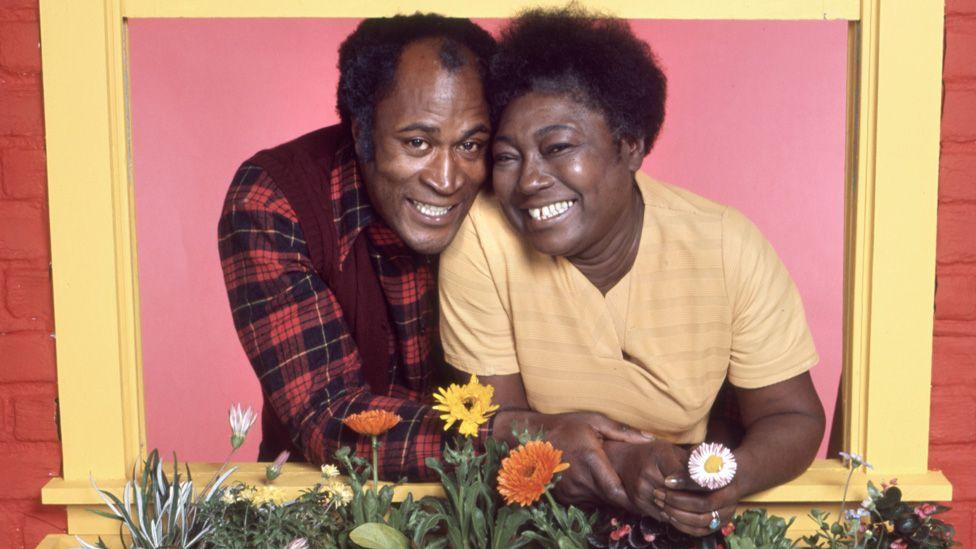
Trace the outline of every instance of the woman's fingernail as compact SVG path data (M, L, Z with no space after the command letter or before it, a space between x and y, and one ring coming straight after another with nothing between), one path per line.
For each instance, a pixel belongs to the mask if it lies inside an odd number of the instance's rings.
M640 432L643 437L649 440L656 440L656 436L653 434L649 432L641 430Z
M660 508L662 508L664 505L664 501L660 499L656 498L654 500L655 505Z
M670 488L678 488L682 485L682 481L681 477L677 476L669 476L664 481L666 486Z
M663 490L655 489L654 489L652 493L654 498L663 500L664 499L666 494Z

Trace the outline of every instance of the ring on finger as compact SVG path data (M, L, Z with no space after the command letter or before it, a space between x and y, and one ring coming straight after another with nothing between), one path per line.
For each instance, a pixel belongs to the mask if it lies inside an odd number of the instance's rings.
M714 509L711 513L712 518L708 525L708 528L713 531L718 529L721 523L718 511Z

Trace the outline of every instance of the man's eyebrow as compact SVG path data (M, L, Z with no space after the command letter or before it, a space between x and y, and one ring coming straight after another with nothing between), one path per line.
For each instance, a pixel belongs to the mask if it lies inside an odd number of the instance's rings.
M487 126L483 124L480 124L464 132L461 139L463 140L480 133L489 133L489 130Z
M419 130L431 134L436 134L440 133L440 129L438 127L427 124L421 123L413 123L406 126L400 128L396 131L400 133L415 131L415 130Z
M404 133L419 130L429 134L439 134L441 129L435 126L423 123L413 123L396 130L400 133ZM479 124L465 131L462 136L462 140L470 137L479 133L489 133L489 130L487 126L483 124Z

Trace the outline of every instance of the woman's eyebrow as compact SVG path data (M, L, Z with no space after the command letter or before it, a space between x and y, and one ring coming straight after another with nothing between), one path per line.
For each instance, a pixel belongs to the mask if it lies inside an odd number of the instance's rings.
M553 125L546 126L534 132L533 136L538 140L543 138L549 134L556 131L565 130L571 130L575 129L571 126L562 124L555 124Z

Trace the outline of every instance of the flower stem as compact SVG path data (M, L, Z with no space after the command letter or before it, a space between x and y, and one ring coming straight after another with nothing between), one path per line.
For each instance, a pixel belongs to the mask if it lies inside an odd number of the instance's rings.
M848 476L845 483L838 520L838 521L845 520L844 513L846 505L846 500L849 486L856 467L851 466Z
M374 493L378 493L378 453L379 443L378 439L376 435L372 435L372 447L373 477L373 489Z

